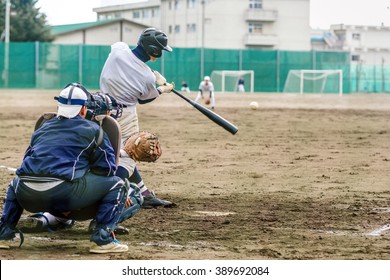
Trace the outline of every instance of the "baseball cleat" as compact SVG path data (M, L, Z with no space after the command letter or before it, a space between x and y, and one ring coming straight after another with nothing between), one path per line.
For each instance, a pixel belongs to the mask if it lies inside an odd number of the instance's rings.
M99 245L95 244L90 248L89 252L92 253L102 254L103 253L117 253L124 252L128 251L128 246L119 243L118 240L114 239L112 242L104 245Z
M130 232L128 228L121 226L116 226L115 230L114 228L114 233L120 235L129 234L129 232Z
M129 233L129 229L123 226L117 225L115 229L114 228L114 233L118 235L130 234ZM89 233L93 233L96 229L96 220L92 219L88 227L88 231Z
M0 240L0 249L10 249L10 240Z
M167 200L165 200L157 198L154 192L150 192L150 194L143 196L144 200L142 206L140 207L145 208L153 208L162 206L163 207L171 207L175 206L175 204Z

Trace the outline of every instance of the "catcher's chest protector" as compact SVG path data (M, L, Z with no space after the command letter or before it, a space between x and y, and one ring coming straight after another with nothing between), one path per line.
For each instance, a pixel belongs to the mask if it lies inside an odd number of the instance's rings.
M113 148L116 156L116 160L117 166L119 162L119 158L121 143L121 131L118 123L113 117L109 116L105 116L103 120L99 122L100 128L99 134L97 137L97 145L100 145L103 139L103 131L106 132ZM57 114L53 112L49 112L43 114L37 121L34 128L34 131L40 127L47 121L57 116Z

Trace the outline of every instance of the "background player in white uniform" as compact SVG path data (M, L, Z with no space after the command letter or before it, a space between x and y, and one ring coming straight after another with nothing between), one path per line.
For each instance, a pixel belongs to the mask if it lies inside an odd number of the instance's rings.
M111 46L111 52L108 57L102 70L100 80L100 90L113 96L119 103L127 106L123 111L122 117L117 119L120 125L122 134L122 141L124 142L133 134L139 131L139 127L136 107L137 103L144 104L152 101L163 93L170 93L175 85L167 83L164 77L156 71L152 71L145 63L149 60L153 62L162 55L163 50L170 52L173 50L168 46L168 39L165 33L154 28L147 28L142 33L139 38L136 48L130 49L126 43L122 42L117 42ZM143 207L148 208L160 206L171 206L172 202L157 198L145 185L137 169L134 161L122 150L118 169L116 175L122 178L129 178L130 182L136 183L139 187L144 199Z
M209 76L205 76L203 81L200 83L199 88L198 94L195 100L196 104L200 99L203 99L203 93L208 93L210 98L211 104L211 109L213 110L215 106L214 88L213 84L210 80L210 78Z

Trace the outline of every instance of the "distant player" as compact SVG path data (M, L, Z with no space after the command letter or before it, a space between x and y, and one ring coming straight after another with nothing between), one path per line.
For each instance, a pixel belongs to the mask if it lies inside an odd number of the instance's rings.
M190 93L190 89L186 81L184 79L181 84L181 91L186 91L184 92Z
M200 83L199 88L198 94L194 102L197 103L200 99L204 99L203 93L208 93L211 103L211 109L214 110L215 106L214 88L213 84L210 80L210 78L209 76L205 76L203 81Z
M244 81L244 80L241 76L238 81L238 91L241 92L245 92Z

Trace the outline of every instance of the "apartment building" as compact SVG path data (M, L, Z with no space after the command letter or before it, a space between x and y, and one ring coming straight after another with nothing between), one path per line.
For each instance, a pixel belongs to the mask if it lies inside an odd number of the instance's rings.
M357 63L369 65L376 65L389 64L390 60L390 26L367 26L355 25L335 24L330 26L330 29L321 31L317 30L316 35L312 36L312 48L315 50L323 50L346 51L351 52L351 59L352 63Z
M171 45L177 47L195 48L250 49L311 50L309 21L310 11L310 0L147 0L145 1L128 1L132 3L98 7L93 9L97 14L98 20L124 18L143 25L158 27L168 34Z

